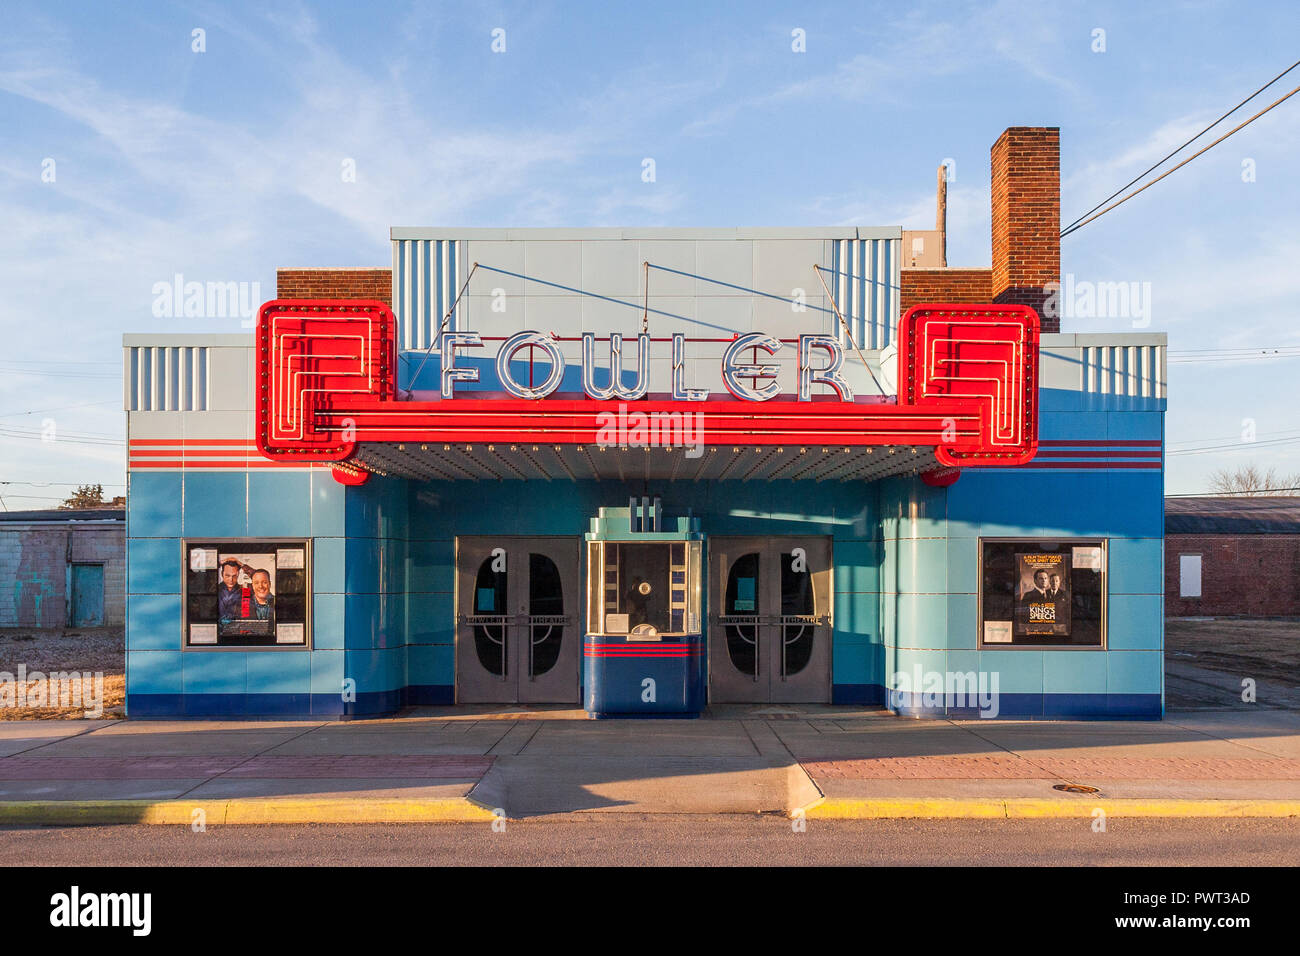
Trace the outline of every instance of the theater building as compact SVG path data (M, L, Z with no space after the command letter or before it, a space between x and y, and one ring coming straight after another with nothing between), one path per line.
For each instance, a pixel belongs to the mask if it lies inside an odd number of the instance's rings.
M1153 334L1082 334L1059 330L1053 285L1059 278L1059 141L1056 129L1011 128L992 147L992 268L951 269L916 254L935 239L896 227L687 229L392 229L392 269L285 269L250 333L124 336L128 444L127 703L129 717L358 717L393 714L407 705L544 704L583 706L595 716L691 716L718 704L879 706L915 716L1160 718L1163 708L1164 336Z

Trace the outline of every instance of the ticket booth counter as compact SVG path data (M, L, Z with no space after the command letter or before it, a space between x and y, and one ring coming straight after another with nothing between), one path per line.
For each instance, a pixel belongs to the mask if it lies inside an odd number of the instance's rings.
M586 538L586 585L588 625L584 643L584 706L592 717L698 717L705 704L705 686L702 599L702 554L704 541L697 517L676 518L668 531L657 499L642 499L626 508L602 508Z

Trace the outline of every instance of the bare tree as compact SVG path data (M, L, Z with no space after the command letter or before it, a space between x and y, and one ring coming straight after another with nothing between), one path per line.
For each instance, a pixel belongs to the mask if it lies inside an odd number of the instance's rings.
M1274 467L1264 470L1254 463L1238 467L1231 471L1225 468L1218 469L1210 475L1209 486L1211 493L1224 495L1245 496L1259 496L1297 494L1296 488L1300 488L1300 474L1286 475L1279 475Z

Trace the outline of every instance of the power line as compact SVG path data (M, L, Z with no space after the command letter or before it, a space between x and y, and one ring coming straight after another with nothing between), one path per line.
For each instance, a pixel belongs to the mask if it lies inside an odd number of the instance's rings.
M1169 355L1199 355L1209 351L1219 355L1232 352L1278 351L1284 349L1300 349L1300 345L1238 345L1234 346L1227 345L1215 347L1217 349L1169 349Z
M1059 238L1064 238L1144 191L1183 167L1245 127L1300 91L1300 86L1298 86L1253 116L1246 120L1169 170L1120 199L1085 219L1078 221L1060 234Z
M90 361L72 360L35 360L7 359L6 362L10 364L35 365L54 365L58 366L81 365L114 366L119 366L120 362L103 360Z
M1179 153L1189 145L1279 80L1300 65L1300 59L1218 118L1188 140L1097 204L1068 225L1061 232L1062 237L1080 223L1082 219L1093 212Z
M1300 357L1300 349L1284 350L1280 349L1216 355L1211 354L1187 356L1170 355L1168 360L1172 364L1196 364L1283 359Z
M1186 445L1195 445L1202 442L1231 442L1235 441L1242 442L1246 441L1239 435L1229 435L1167 442L1169 446ZM1271 432L1257 433L1257 438L1267 438L1271 440L1278 437L1295 438L1300 439L1300 433L1292 429Z
M57 434L53 437L64 436L82 438L119 440L120 432L106 433L56 429ZM44 428L10 424L0 425L0 431L40 436L46 432Z
M0 428L0 437L33 441L41 441L51 444L75 444L101 446L120 447L126 444L124 440L116 440L101 438L87 438L56 434L53 438L47 438L38 433L30 433L14 432L7 429Z
M1251 492L1214 492L1187 494L1166 494L1164 498L1239 498L1243 497L1258 498L1266 498L1272 496L1276 496L1281 492L1300 492L1300 487L1289 487L1285 488L1272 488Z
M1252 451L1256 449L1272 449L1293 444L1300 443L1300 438L1290 438L1251 442L1238 442L1219 445L1173 450L1166 451L1167 456L1198 454L1206 454L1218 452Z
M74 404L70 405L41 408L42 409L30 409L22 412L0 413L0 418L17 417L45 412L114 404L118 403L118 398L100 401Z
M22 495L6 494L3 498L11 500L17 499L36 500L66 500L67 496L53 495ZM104 506L108 507L111 506L111 502L104 502Z
M106 483L96 482L92 483L71 481L35 482L30 481L10 480L0 480L0 485L21 485L39 487L68 486L80 487L87 484L91 484L100 485L105 488L116 487L126 487L125 483Z
M39 369L19 367L11 367L7 365L0 368L0 370L10 375L22 375L45 378L75 378L87 380L120 380L122 376L115 374L96 374L74 371L44 371Z

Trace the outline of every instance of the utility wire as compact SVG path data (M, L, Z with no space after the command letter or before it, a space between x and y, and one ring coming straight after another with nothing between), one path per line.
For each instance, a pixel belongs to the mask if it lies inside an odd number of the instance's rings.
M44 412L86 407L115 404L120 400L116 399L110 399L102 401L83 403L61 406L33 409L17 412L0 413L0 418L17 417Z
M437 330L433 333L420 363L411 379L411 386L417 385L419 377L441 335L454 313L457 306L467 290L472 279L479 266L479 262L474 262L460 290L443 317ZM413 389L407 389L407 395L413 394ZM443 356L442 361L447 360Z
M1268 112L1300 91L1300 86L1298 86L1262 110L1164 173L1120 199L1088 217L1077 222L1060 234L1059 238L1064 238L1149 188L1178 170Z
M1213 446L1172 450L1166 452L1167 457L1197 454L1230 453L1242 451L1254 452L1258 449L1275 449L1282 446L1296 444L1300 439L1278 439L1254 442L1239 442Z
M22 485L38 487L69 486L79 487L88 483L83 481L79 482L75 481L54 481L40 482L13 480L0 480L0 485ZM105 488L118 487L126 487L125 483L101 483L95 482Z
M1244 441L1240 435L1221 436L1209 437L1166 442L1168 446L1189 445L1201 447L1203 442L1220 442L1227 443ZM1293 429L1272 432L1258 433L1257 438L1273 441L1279 438L1294 438L1300 441L1300 433Z
M1300 65L1300 59L1267 83L1168 154L1073 221L1062 232L1062 237L1083 219L1176 155L1189 145L1279 80Z
M1250 353L1215 355L1181 356L1170 356L1168 360L1170 364L1203 364L1212 363L1217 364L1247 361L1286 359L1300 357L1300 350L1288 351L1275 350Z
M1212 353L1223 354L1233 352L1246 352L1275 351L1300 349L1300 345L1289 345L1285 346L1224 347L1193 349L1170 349L1168 355L1181 355L1205 353Z
M1275 488L1263 489L1252 492L1213 492L1189 494L1180 494L1176 495L1166 494L1164 498L1240 498L1244 497L1253 498L1265 498L1277 496L1279 492L1300 492L1300 487L1289 487L1285 488Z

